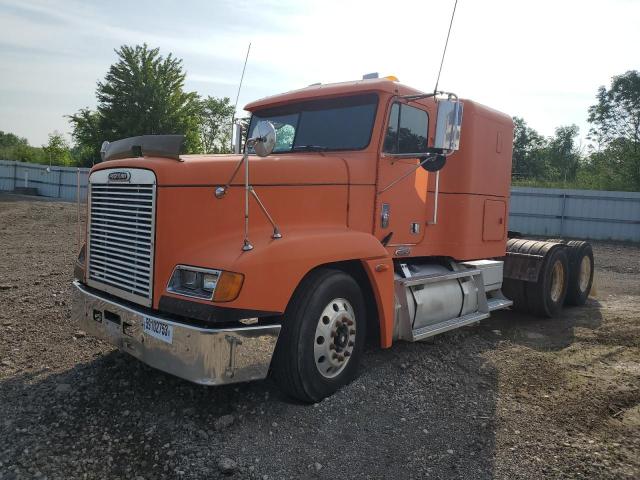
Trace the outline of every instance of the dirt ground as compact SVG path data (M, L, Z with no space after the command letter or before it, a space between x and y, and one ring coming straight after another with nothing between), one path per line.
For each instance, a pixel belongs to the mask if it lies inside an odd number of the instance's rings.
M286 399L269 380L220 388L200 387L151 369L131 357L85 335L70 318L72 267L77 252L75 204L29 201L5 195L0 200L0 479L35 478L63 479L106 478L229 478L284 479L427 478L441 479L640 478L640 246L595 242L596 293L585 307L568 309L556 320L541 320L505 311L476 326L444 334L424 343L399 343L389 350L367 350L359 379L332 397L312 407Z

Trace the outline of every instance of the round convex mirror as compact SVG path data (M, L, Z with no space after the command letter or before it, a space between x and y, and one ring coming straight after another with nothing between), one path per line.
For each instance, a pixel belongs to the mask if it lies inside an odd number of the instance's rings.
M446 156L438 154L433 157L421 165L424 169L430 172L436 172L440 170L445 166L446 162Z
M272 153L276 143L276 132L274 127L270 121L260 121L256 126L253 133L254 142L253 147L256 154L261 157L265 157Z

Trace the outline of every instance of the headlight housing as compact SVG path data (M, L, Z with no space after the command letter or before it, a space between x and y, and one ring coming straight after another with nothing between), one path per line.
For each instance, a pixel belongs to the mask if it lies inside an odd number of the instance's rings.
M167 288L168 291L179 295L210 300L217 302L228 302L236 299L240 291L244 278L242 274L213 269L209 269L182 265L175 266L175 268Z

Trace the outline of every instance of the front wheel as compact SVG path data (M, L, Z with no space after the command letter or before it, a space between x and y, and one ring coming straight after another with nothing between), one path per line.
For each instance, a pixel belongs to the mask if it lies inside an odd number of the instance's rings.
M366 324L364 299L361 290L353 278L342 271L322 268L314 271L306 277L297 289L283 317L283 323L272 366L272 374L279 387L293 397L306 402L316 402L330 395L355 378L364 346Z

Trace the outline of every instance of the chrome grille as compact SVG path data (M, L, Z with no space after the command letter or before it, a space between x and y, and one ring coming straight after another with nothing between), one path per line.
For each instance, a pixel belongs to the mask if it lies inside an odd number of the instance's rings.
M155 198L155 184L141 183L99 183L90 181L90 209L88 250L88 283L108 292L147 306L151 306L153 269ZM135 175L135 171L129 170L131 181L143 179L149 181L149 171L139 170L143 175ZM93 173L98 176L97 180L102 180L108 170Z

